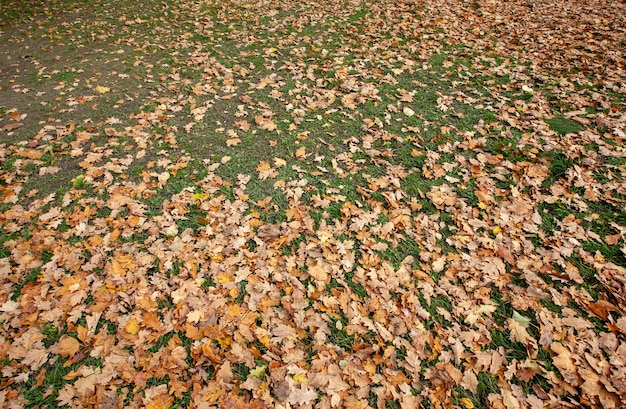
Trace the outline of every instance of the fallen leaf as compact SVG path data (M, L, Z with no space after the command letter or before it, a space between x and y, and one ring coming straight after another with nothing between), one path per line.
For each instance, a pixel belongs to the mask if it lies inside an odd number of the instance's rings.
M58 345L59 355L66 357L73 357L80 349L80 345L79 341L74 338L67 335L63 335L60 339Z
M132 318L126 323L125 328L124 326L126 332L130 334L135 335L139 332L140 328L138 320L136 318Z
M10 132L23 126L23 124L21 123L9 123L2 126L2 131L6 132Z
M295 156L298 158L303 158L306 154L306 147L303 146L303 147L298 148L295 153Z

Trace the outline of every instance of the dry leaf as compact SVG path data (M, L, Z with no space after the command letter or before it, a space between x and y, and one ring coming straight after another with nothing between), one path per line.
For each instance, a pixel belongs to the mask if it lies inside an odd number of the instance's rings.
M295 153L295 156L298 158L303 158L306 154L306 147L303 146L303 147L298 148Z
M58 352L61 356L66 357L73 357L80 349L80 345L79 341L74 338L67 335L63 335L60 339L58 345Z
M138 320L135 318L131 318L126 324L124 328L126 332L130 334L135 335L139 332L140 328Z
M21 123L9 123L2 126L2 131L6 132L10 132L24 125Z

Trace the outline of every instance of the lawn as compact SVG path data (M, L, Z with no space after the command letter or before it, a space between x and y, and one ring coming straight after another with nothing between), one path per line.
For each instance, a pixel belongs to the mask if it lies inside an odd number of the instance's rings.
M0 0L0 406L15 408L441 408L471 408L623 407L626 395L626 6L620 1L366 0L362 1L142 0Z

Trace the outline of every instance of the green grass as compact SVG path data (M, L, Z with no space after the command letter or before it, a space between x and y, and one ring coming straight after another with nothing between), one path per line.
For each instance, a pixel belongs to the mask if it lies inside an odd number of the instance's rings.
M553 131L557 132L559 134L564 135L570 133L574 133L578 132L584 128L581 125L571 120L564 117L558 116L553 117L553 118L545 120Z

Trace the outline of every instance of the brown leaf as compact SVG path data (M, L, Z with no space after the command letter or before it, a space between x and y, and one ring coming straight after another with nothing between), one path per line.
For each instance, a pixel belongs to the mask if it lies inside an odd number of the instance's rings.
M568 348L558 342L553 342L550 348L558 355L553 358L554 365L558 368L566 382L576 387L582 383L582 380L579 375L576 363L572 354Z
M306 147L303 146L303 147L298 148L295 153L295 156L298 158L303 158L306 154Z
M265 241L270 241L276 239L282 235L281 231L280 226L276 225L263 225L259 227L257 233L258 237Z
M248 121L244 120L239 120L234 123L236 127L246 132L250 129L251 125Z
M317 399L317 394L314 390L309 388L302 384L299 389L298 387L292 388L289 394L289 403L296 405L305 405L311 403Z
M227 147L237 146L237 145L241 143L241 139L239 138L230 138L232 139L227 139L226 142Z
M80 345L79 341L74 338L67 335L63 335L60 339L58 345L60 355L66 357L73 357L80 349Z
M262 129L269 131L273 131L277 129L277 126L273 120L262 115L257 115L259 116L255 116L255 121L258 126Z
M5 124L2 128L2 131L6 132L10 132L14 130L19 128L19 127L23 126L23 123L7 123L9 124Z

